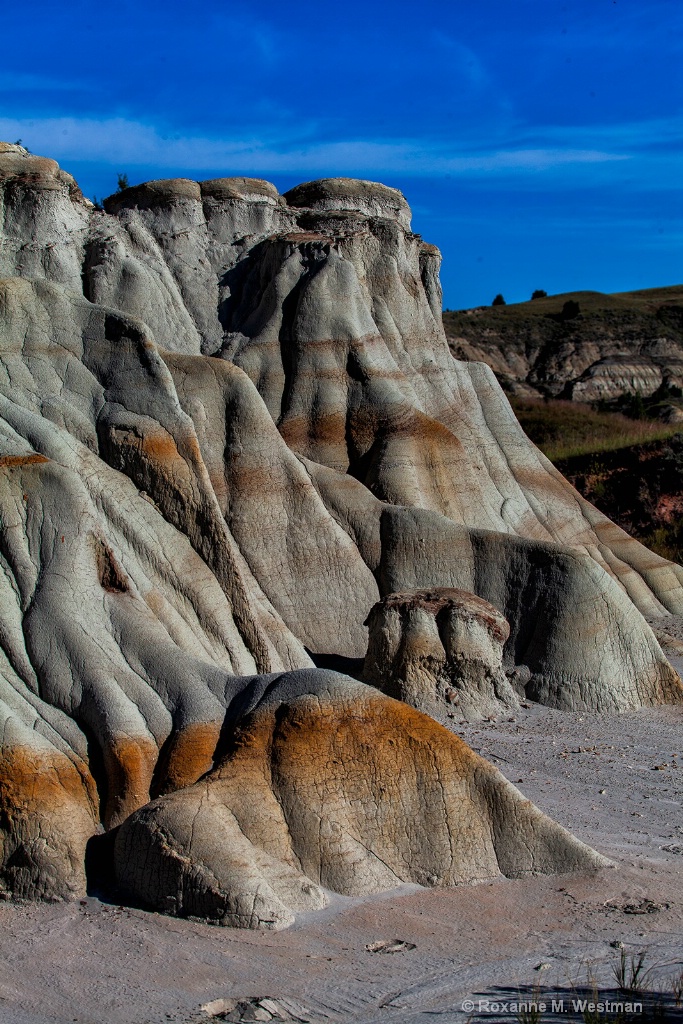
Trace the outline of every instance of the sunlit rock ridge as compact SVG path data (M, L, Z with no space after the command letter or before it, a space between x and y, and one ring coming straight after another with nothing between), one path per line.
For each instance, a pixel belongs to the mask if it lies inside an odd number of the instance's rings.
M0 661L0 885L10 895L59 899L85 892L85 845L111 829L101 872L144 905L235 925L278 928L326 900L325 890L364 894L407 881L436 885L600 865L604 860L537 811L493 768L419 708L444 689L463 690L462 714L473 717L525 697L565 709L616 710L682 700L681 686L641 614L683 613L683 570L641 547L579 496L523 434L489 368L452 359L442 330L438 251L410 231L410 209L399 191L362 180L330 179L301 185L282 196L266 181L238 178L152 181L115 194L97 211L55 161L0 143ZM386 648L409 680L426 678L432 694L406 703L415 686L391 686L377 653ZM456 617L487 601L496 644ZM369 613L392 593L391 616ZM427 599L410 591L447 594L418 614ZM367 620L378 628L369 656Z

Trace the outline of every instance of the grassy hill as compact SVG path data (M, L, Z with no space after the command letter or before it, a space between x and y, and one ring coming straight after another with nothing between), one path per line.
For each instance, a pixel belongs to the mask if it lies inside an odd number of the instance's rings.
M683 284L663 287L610 294L593 291L581 291L562 293L519 303L495 306L477 307L471 310L444 310L443 318L446 326L458 323L464 318L476 317L477 321L490 320L492 324L534 317L544 317L561 314L564 304L568 301L578 302L582 316L593 316L612 311L619 312L635 312L647 315L655 314L663 307L678 307L683 313Z
M510 393L594 401L602 397L612 400L628 393L653 394L660 386L683 393L683 284L674 286L613 294L588 291L564 293L514 304L443 312L443 322L451 350L457 358L481 360L488 363Z

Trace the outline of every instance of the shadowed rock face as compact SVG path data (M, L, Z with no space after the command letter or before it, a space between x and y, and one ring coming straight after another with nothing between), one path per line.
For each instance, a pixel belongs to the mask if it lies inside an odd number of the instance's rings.
M681 699L681 687L641 614L683 610L682 570L642 548L579 497L526 439L488 369L453 361L441 329L438 252L408 231L409 208L397 191L344 179L302 185L284 197L258 178L154 181L115 195L97 212L54 162L7 145L0 149L0 733L0 883L11 893L54 898L83 893L85 842L99 829L121 825L115 859L120 880L151 905L238 923L281 922L321 899L317 884L359 893L407 879L460 881L520 870L562 871L588 857L508 786L432 720L345 676L299 671L335 661L357 671L369 645L365 620L382 595L455 586L491 603L510 624L502 665L526 683L526 695L558 707L623 708ZM427 767L441 777L450 770L472 799L471 825L459 826L457 799L409 783L414 836L404 842L392 824L400 801L389 783L398 764L407 778L420 778ZM445 841L434 865L424 843L437 816ZM546 850L525 859L516 850L523 830L530 849ZM160 868L154 879L144 872L143 849ZM363 776L377 780L372 793L355 794ZM202 839L186 826L201 809Z

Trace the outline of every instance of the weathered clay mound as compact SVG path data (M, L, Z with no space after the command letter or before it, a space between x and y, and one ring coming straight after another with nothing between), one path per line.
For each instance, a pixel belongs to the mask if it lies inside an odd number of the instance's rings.
M108 197L104 202L106 213L116 214L123 210L148 210L158 207L168 207L187 201L198 203L209 198L223 203L232 200L262 203L277 205L282 203L282 199L273 185L261 179L236 177L212 179L200 182L182 178L153 180L137 186L128 187Z
M376 885L419 875L432 855L419 837L407 848L392 824L401 802L396 787L359 805L338 776L389 778L395 744L410 780L424 769L409 730L436 730L435 723L348 678L319 676L296 693L286 743L277 747L292 801L286 825L274 817L274 847L262 846L263 824L246 824L278 772L263 744L277 734L267 700L254 718L254 759L232 737L237 724L248 733L244 700L280 686L272 676L334 663L358 674L368 645L365 618L384 594L456 586L490 602L511 626L501 659L530 697L562 708L617 709L683 699L683 690L642 616L683 610L683 570L639 546L575 493L523 435L490 371L452 360L441 327L437 252L407 230L405 202L373 182L306 184L291 202L257 179L153 182L123 192L97 212L55 162L0 148L0 796L0 883L8 892L54 899L85 891L85 844L99 830L122 825L126 863L140 864L136 842L166 858L160 836L173 835L188 893L215 869L218 880L205 912L253 889L220 875L224 846L187 852L187 807L239 765L241 798L254 810L239 810L248 878L283 877L282 921L295 905L292 876L278 866L320 848L304 877L351 889L360 848L370 837L393 867ZM513 822L538 812L501 793L499 779L469 831L463 824L462 879L521 862L521 870L558 870L570 862L563 853L519 862ZM360 731L323 762L295 738L302 705L302 738L341 720ZM419 821L441 820L442 791L408 788ZM159 891L143 878L138 893L157 906L178 895L176 855ZM440 730L429 741L446 770L457 762L451 737ZM314 844L336 822L347 822L351 845ZM237 814L232 796L216 796L216 823ZM446 881L461 878L445 855L430 874ZM378 707L395 723L392 738L380 728ZM314 803L309 777L330 799Z
M292 923L295 913L326 905L325 888L346 895L364 895L410 882L428 886L454 885L486 879L597 868L609 863L543 815L492 767L457 738L423 714L335 673L311 670L279 677L254 679L240 698L227 750L215 768L195 785L154 801L134 814L121 826L115 841L116 878L129 893L145 905L169 913L200 916L224 925L278 929Z
M61 191L65 185L72 200L83 198L72 176L63 171L55 160L30 154L24 147L5 143L0 151L0 175L6 191L22 189Z
M200 182L201 195L203 199L210 198L221 201L228 199L245 200L250 200L254 202L265 202L271 205L283 205L283 200L275 187L270 182L260 179L237 177L211 179Z
M189 179L178 178L176 179L158 179L136 186L127 188L105 199L105 208L108 213L115 213L123 207L144 209L185 199L201 201L201 189L199 183Z
M680 678L663 655L649 626L614 578L601 570L594 560L581 550L483 530L468 530L426 510L384 507L378 516L380 553L377 573L382 594L422 587L457 587L476 593L503 612L511 630L503 650L503 667L528 698L553 707L569 710L623 711L643 706L681 702L683 690Z
M518 700L502 668L503 647L510 634L510 627L502 614L492 605L468 592L454 588L443 587L388 595L374 606L366 622L369 628L369 644L363 670L363 679L388 694L428 713L437 714L447 709L468 720L493 715L518 706Z

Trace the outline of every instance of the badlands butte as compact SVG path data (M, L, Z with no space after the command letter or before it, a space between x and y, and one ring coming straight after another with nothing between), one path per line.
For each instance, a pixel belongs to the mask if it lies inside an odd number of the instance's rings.
M647 622L683 614L683 570L641 546L580 496L525 436L489 366L453 359L443 330L438 250L410 231L410 209L398 190L341 177L302 184L282 195L266 181L241 178L153 181L116 193L98 211L56 162L4 143L0 147L0 517L0 883L4 896L51 900L82 896L93 881L144 907L233 926L279 928L329 901L328 892L364 896L410 882L432 886L597 868L607 861L540 812L498 771L443 725L508 714L529 701L569 711L616 712L683 702L683 688Z

